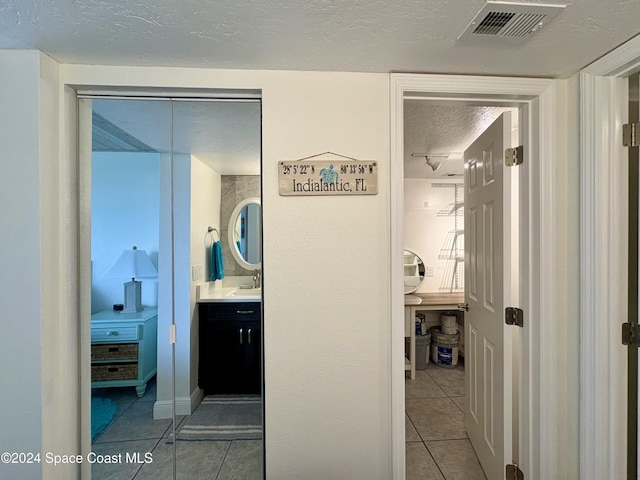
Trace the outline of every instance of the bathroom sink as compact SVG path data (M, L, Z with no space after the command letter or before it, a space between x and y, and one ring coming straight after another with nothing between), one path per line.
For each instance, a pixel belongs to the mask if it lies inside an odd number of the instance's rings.
M228 293L227 296L238 297L261 297L261 288L237 288Z

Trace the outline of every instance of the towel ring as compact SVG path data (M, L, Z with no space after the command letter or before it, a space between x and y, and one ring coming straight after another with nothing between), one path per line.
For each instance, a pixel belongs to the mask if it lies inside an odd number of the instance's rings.
M220 235L217 229L213 228L214 227L209 226L206 233L204 238L206 247L211 246L216 240L212 232L215 232L219 241ZM207 237L211 237L211 241L207 244Z

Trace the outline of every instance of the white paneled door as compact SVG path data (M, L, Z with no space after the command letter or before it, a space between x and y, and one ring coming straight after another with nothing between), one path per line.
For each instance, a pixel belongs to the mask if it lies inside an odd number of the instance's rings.
M470 310L466 313L465 342L465 428L487 477L491 479L505 478L505 465L512 462L511 442L512 434L512 386L511 357L511 332L505 324L505 311L510 293L510 247L511 243L510 176L504 168L504 149L510 146L511 128L511 113L505 112L465 151L465 296Z

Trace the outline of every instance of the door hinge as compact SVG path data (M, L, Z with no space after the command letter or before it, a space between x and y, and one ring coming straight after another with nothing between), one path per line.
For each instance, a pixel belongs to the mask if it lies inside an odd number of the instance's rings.
M468 312L469 310L469 304L467 303L461 303L457 305L457 306L459 310L463 310Z
M636 324L624 323L622 326L622 344L625 345L637 347L640 347L640 325Z
M522 309L514 307L507 307L505 310L505 321L507 325L515 325L523 328L524 318L523 320L524 315Z
M624 124L622 129L623 135L623 147L636 147L640 145L640 142L638 136L640 132L640 123L631 123L627 124Z
M516 166L522 164L524 160L524 148L521 144L520 146L505 149L505 166Z
M516 464L509 464L507 465L506 466L506 477L505 475L506 480L524 480L524 475L523 473Z

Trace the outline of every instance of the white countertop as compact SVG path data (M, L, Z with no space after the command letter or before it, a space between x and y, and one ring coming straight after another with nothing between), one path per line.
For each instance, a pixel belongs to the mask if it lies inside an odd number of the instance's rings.
M196 299L197 303L237 302L261 302L262 295L261 288L244 288L240 286L232 286L228 287L217 284L217 282L207 282L207 284L196 285Z

